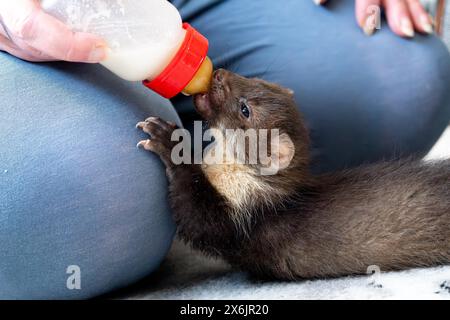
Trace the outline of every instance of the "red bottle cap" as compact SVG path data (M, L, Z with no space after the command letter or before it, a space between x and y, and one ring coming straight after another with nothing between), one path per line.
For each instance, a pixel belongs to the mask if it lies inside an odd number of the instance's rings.
M175 56L166 68L162 72L161 74L151 81L145 80L144 79L143 84L160 95L168 99L172 98L181 92L189 83L194 77L197 72L200 68L208 53L208 40L200 33L187 23L183 23L183 27L186 31L186 36L180 48Z

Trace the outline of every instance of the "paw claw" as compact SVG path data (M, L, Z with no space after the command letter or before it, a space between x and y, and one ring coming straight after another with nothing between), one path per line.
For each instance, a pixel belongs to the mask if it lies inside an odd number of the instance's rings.
M150 143L150 141L148 138L147 140L143 140L139 142L136 146L138 149L144 148L142 149L145 149L145 146Z
M154 152L160 155L165 154L169 154L174 144L171 140L171 136L174 130L177 128L175 124L170 122L167 122L157 117L150 117L143 121L136 123L136 128L140 129L151 137L151 139L141 141L137 144L137 148L141 148L150 151Z
M146 123L147 122L139 122L136 124L136 128L139 129L143 129Z

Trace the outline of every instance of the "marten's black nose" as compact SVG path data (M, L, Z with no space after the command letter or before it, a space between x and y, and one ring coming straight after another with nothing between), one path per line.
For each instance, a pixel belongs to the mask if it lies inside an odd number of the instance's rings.
M215 71L213 75L214 80L218 83L223 84L226 80L228 72L225 70L223 69L219 69Z

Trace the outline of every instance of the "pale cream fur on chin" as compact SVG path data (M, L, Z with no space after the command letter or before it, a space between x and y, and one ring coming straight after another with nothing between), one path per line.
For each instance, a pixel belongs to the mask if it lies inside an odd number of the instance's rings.
M258 205L263 205L267 207L273 207L274 200L283 198L285 194L284 190L272 186L261 177L261 170L264 166L252 166L244 164L238 160L237 153L246 154L241 150L241 145L237 136L233 134L227 136L222 133L226 130L220 129L216 129L214 136L216 139L214 143L207 147L203 161L202 169L208 180L220 194L226 198L232 209L230 213L232 220L245 231L249 225L251 218L251 213L250 209ZM276 143L272 142L272 147L277 147L277 151L283 158L283 163L279 170L285 169L289 164L293 157L295 152L295 148L292 142L286 134L282 134Z
M251 219L254 212L250 210L258 205L269 207L273 207L276 200L283 198L284 194L283 190L275 188L261 178L256 169L246 165L233 163L225 164L203 164L202 169L207 179L216 190L220 194L228 201L231 209L228 213L238 228L246 233L250 225Z
M246 166L237 164L231 164L206 165L202 165L203 171L211 184L215 187L218 192L227 198L231 205L236 208L243 209L245 205L255 193L261 194L260 193L270 187L264 183Z
M250 218L248 209L253 202L264 200L265 201L270 201L276 192L273 188L262 180L253 169L245 165L239 164L215 164L211 165L203 164L202 169L208 180L220 194L226 198L232 208L231 215L236 224L245 227Z
M256 170L249 166L244 164L238 163L231 150L226 147L226 142L223 135L220 135L220 130L215 133L216 141L207 148L204 157L202 169L208 180L221 195L225 197L232 209L230 213L231 217L236 224L244 229L250 218L248 208L252 200L263 192L271 188L258 177ZM233 140L235 137L228 137Z

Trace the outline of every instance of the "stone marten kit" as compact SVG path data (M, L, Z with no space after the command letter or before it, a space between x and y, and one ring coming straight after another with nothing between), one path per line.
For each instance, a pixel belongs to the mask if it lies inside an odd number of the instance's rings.
M290 90L258 79L247 79L224 70L214 72L210 92L193 97L196 110L217 134L230 129L242 132L249 130L277 132L276 146L268 151L272 157L264 163L229 160L227 151L222 156L226 161L218 163L211 162L199 164L174 164L172 150L179 142L170 139L177 126L157 118L150 118L137 125L151 137L139 143L141 147L156 153L164 163L169 181L169 199L180 238L205 254L223 258L233 266L261 278L289 280L343 276L353 274L365 274L369 266L377 265L383 271L448 264L450 260L450 161L424 163L419 159L409 159L386 161L330 174L314 175L309 172L309 139L307 129ZM279 169L270 174L263 174L264 169L273 165L274 158ZM205 157L213 155L219 149L209 146L205 151ZM249 156L248 142L240 149L245 156ZM236 137L225 135L234 147ZM219 138L212 145L221 145Z

